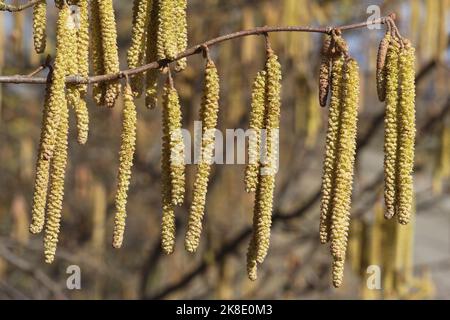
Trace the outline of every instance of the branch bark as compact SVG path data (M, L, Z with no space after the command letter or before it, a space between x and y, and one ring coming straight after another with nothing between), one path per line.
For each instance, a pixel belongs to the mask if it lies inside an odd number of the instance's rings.
M34 5L43 0L32 0L25 4L17 5L16 5L0 3L0 11L17 12L19 12L34 6Z

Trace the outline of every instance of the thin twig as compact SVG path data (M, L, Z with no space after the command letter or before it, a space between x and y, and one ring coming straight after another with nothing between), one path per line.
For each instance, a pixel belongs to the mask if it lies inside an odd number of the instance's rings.
M152 62L148 64L135 68L121 71L117 73L93 76L86 78L79 76L70 76L66 78L66 83L85 84L91 84L119 79L130 76L142 73L152 69L158 69L172 62L194 55L203 53L204 47L210 47L221 43L227 41L247 36L260 35L275 32L301 32L324 33L328 33L332 30L337 29L344 31L361 28L376 24L385 24L387 16L374 20L359 23L336 27L311 27L307 26L259 27L253 29L240 31L218 37L192 47L181 53L173 60L166 59ZM47 79L43 77L37 78L32 78L22 75L15 75L11 76L0 76L0 83L29 84L47 84Z
M20 12L21 11L29 8L32 7L39 2L43 1L41 0L31 0L31 1L25 4L17 5L7 4L3 4L5 3L0 4L0 11L16 12Z

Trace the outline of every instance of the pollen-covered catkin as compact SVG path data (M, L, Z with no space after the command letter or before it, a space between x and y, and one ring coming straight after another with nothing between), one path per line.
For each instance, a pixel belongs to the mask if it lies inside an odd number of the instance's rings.
M78 0L77 4L79 8L79 17L77 33L77 54L78 70L78 74L84 78L88 78L89 74L89 0ZM87 92L87 84L83 84L78 86L80 90L81 94L81 98L84 99Z
M384 197L386 209L385 213L385 217L389 219L395 215L395 210L396 194L397 190L396 186L397 164L398 127L397 113L399 94L398 89L399 71L398 67L399 45L396 41L392 41L387 53L386 64L386 98L385 117L384 121L385 125L384 150Z
M105 73L110 74L119 72L119 62L117 42L117 34L113 4L113 0L97 0L99 12L101 31L101 38L103 50L103 60ZM120 84L118 80L113 80L106 83L104 100L106 107L113 107L120 92Z
M322 189L322 195L320 213L320 240L323 245L328 242L330 238L331 215L332 209L332 199L334 195L336 170L337 149L340 125L341 104L341 100L343 76L344 57L342 55L333 62L330 107L329 105L328 125L323 166Z
M133 0L133 17L132 21L131 44L127 54L127 63L129 68L135 68L142 65L145 54L146 40L146 34L149 18L149 6L151 6L151 0ZM141 94L143 83L143 74L138 74L129 80L135 97Z
M322 54L319 73L319 102L321 107L325 107L327 101L329 90L330 85L331 63L331 51L330 53L332 38L330 34L326 34L322 45L321 52L321 56Z
M254 236L253 235L250 241L249 246L247 250L247 263L246 265L248 278L254 282L257 278L257 265L256 256L257 254L256 249L256 245Z
M105 74L103 49L102 40L100 18L98 1L94 0L89 2L90 14L90 19L89 24L91 36L90 39L90 43L92 59L92 66L94 75L101 75ZM93 98L97 105L105 105L105 87L106 83L101 82L93 84Z
M350 216L350 210L353 180L353 175L356 146L357 116L359 100L359 68L357 62L350 58L346 63L344 67L342 99L342 105L341 120L337 150L337 155L335 185L335 191L332 201L331 224L331 251L335 260L344 260L347 244Z
M119 157L118 184L115 199L115 208L116 210L114 222L113 243L113 248L119 248L122 246L125 227L126 213L126 208L128 193L131 177L131 172L136 143L136 133L137 117L133 94L128 82L124 89L123 95L124 101L122 124L121 143Z
M206 64L205 75L205 81L200 115L203 130L201 158L199 162L195 179L192 204L191 205L187 230L185 238L185 249L190 252L195 252L199 244L205 207L205 203L208 183L211 167L214 145L215 128L217 123L219 107L219 77L214 63L209 59Z
M399 58L399 71L400 95L398 109L398 148L397 181L397 188L398 192L397 196L396 207L399 222L406 225L410 220L413 198L413 179L412 175L414 163L415 125L415 49L407 42L405 46L401 51Z
M179 53L185 51L187 46L187 17L186 13L187 7L187 0L175 0L175 12L176 34L177 52ZM185 69L187 65L187 57L180 59L176 61L176 65L175 70L179 72Z
M50 181L47 208L47 213L44 234L44 255L46 263L52 263L55 255L59 236L60 228L61 213L63 204L65 173L67 162L68 136L69 123L67 103L65 101L60 104L61 112L58 131L56 138L56 143L55 154L51 160L50 171Z
M159 0L153 0L151 5L148 10L150 10L149 14L149 19L147 32L146 39L147 43L146 46L146 63L149 63L158 59L157 50L158 25L159 8ZM155 69L151 69L147 71L145 81L145 103L147 108L152 109L156 107L157 101L157 83L159 70Z
M173 60L177 54L177 33L178 29L177 24L175 13L176 0L158 0L159 5L158 14L158 23L157 46L157 52L158 60L167 59Z
M386 70L385 66L387 53L391 40L391 36L390 33L386 33L379 45L377 56L376 77L377 87L377 91L378 97L381 102L385 101L386 95Z
M245 171L245 180L244 178L246 192L255 192L258 182L258 177L260 165L260 157L261 131L264 127L265 105L266 74L264 70L258 73L254 81L253 86L250 119L250 128L252 131L249 138L248 157L248 164Z
M278 167L278 140L281 100L281 67L276 54L268 48L266 66L266 115L265 119L266 139L266 158L261 169L255 200L254 214L257 218L257 222L255 228L255 235L257 255L256 261L261 264L264 260L267 254L270 243L270 236L272 220L273 200L275 185L275 177Z
M45 51L46 43L46 11L47 9L46 0L42 0L35 4L33 8L33 38L35 51L38 53L42 53Z

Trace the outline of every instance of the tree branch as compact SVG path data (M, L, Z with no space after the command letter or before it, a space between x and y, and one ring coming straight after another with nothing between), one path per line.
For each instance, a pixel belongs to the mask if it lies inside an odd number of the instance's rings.
M313 27L309 26L259 27L253 29L240 31L218 37L194 46L179 54L175 59L171 60L165 59L153 62L136 68L124 70L117 73L93 76L86 78L79 76L70 76L66 78L66 83L85 84L91 84L121 79L127 76L131 76L145 72L152 69L156 69L183 58L202 53L205 46L210 47L221 43L227 41L247 36L260 35L276 32L301 32L324 33L330 33L332 30L337 29L344 31L366 27L370 25L381 24L385 24L387 19L392 19L396 16L390 15L369 21L354 24L332 27ZM12 76L0 76L0 83L29 84L47 84L47 77L31 77L23 75L14 75Z
M27 9L42 1L43 0L32 0L28 2L29 3L19 5L5 4L1 1L0 2L0 11L17 12Z

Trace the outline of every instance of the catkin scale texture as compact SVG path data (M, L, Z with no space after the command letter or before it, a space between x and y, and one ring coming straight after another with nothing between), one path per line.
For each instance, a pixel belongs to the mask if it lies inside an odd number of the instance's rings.
M378 97L381 102L385 101L386 95L386 70L385 66L387 53L391 40L391 35L388 33L386 33L379 45L377 56L376 77L377 87L377 91Z
M353 171L355 158L356 142L357 115L359 100L359 70L356 60L350 59L344 67L342 102L341 123L339 131L339 139L337 149L336 176L335 181L335 190L332 202L331 225L331 251L335 260L342 260L345 258L350 218L350 209L353 179Z
M146 46L146 64L156 60L158 58L157 51L157 43L159 24L158 16L159 6L159 0L153 0L148 10L150 10L149 17L148 28L146 38L147 43ZM145 103L147 108L152 109L156 107L157 101L157 83L159 70L155 69L150 69L152 70L148 70L145 76Z
M158 8L158 21L157 44L157 54L158 60L167 59L173 60L176 57L178 49L177 48L177 24L180 21L175 21L175 7L178 1L176 0L158 0L159 7Z
M393 41L388 50L386 62L386 101L384 125L385 125L384 150L384 196L386 209L385 216L386 218L390 218L395 215L396 189L397 157L398 137L397 109L399 96L398 95L398 82L399 72L398 65L399 47L398 43Z
M344 58L341 56L335 60L333 64L331 90L331 96L329 109L328 122L324 160L323 165L322 188L322 195L320 213L320 224L319 228L320 240L323 245L328 242L330 238L331 213L332 209L332 199L334 195L336 169L337 149L340 126L341 106L341 101L343 74Z
M253 83L252 100L250 118L250 129L252 129L252 134L249 138L248 158L249 163L246 167L244 180L245 184L246 192L255 192L258 182L258 177L260 165L260 157L261 131L264 127L265 105L266 74L264 70L258 73Z
M331 35L326 34L324 39L321 50L321 55L322 55L319 72L319 100L320 106L325 107L327 100L329 91L330 83L331 64L330 53L332 39Z
M175 9L174 7L175 12L174 17L175 15L174 21L176 28L176 36L177 52L179 53L185 51L187 46L187 18L186 14L187 6L187 0L175 0ZM176 65L175 70L179 72L185 69L187 65L187 58L183 58L176 61Z
M94 75L100 75L105 74L104 61L103 47L102 40L100 18L98 1L93 0L89 2L90 14L90 22L89 24L91 36L90 38L92 62L92 67ZM93 98L97 105L105 105L105 83L101 82L93 85Z
M188 225L185 240L185 249L190 252L195 252L199 244L202 227L202 222L204 214L207 189L210 172L214 146L214 135L218 117L219 105L219 78L216 67L213 62L208 60L206 65L204 90L200 112L200 117L202 121L203 130L201 159L197 169L194 186L193 197L188 221Z
M398 219L401 224L407 224L410 219L412 209L413 195L413 180L412 175L414 163L414 152L415 134L416 130L415 125L415 50L408 44L401 50L399 58L400 84L400 96L398 108L398 150L397 179L398 191L396 205Z
M89 15L89 4L88 0L79 0L77 4L79 8L79 26L77 30L77 54L78 70L78 74L87 79L89 75ZM87 85L78 85L82 99L84 99L87 92Z
M46 1L42 0L34 5L33 10L33 38L35 51L38 53L42 53L45 51L46 43L46 12L47 8Z
M126 206L131 176L131 172L136 145L136 133L137 115L132 92L131 87L127 84L124 89L123 95L124 97L124 103L122 125L121 144L119 156L118 184L115 199L115 206L116 210L114 222L113 243L113 248L119 248L122 246L125 227L126 213Z

